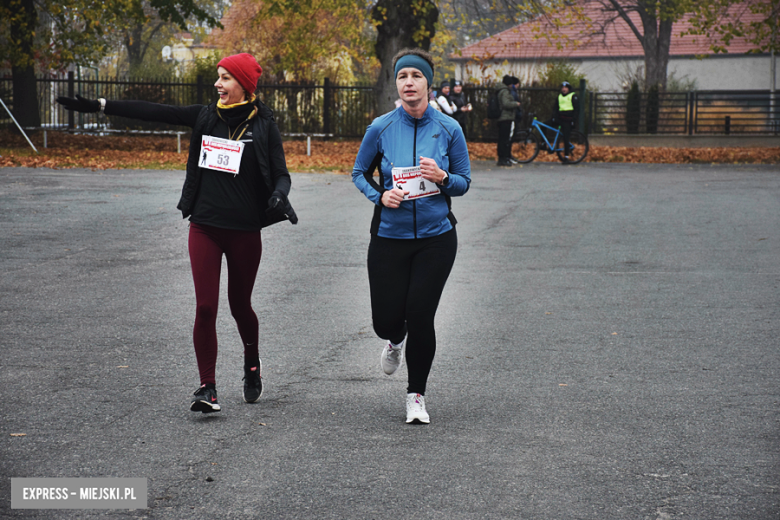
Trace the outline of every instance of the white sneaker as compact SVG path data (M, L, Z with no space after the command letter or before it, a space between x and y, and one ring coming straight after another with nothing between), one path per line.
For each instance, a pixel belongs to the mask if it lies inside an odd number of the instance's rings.
M388 375L394 374L400 366L403 358L403 341L399 346L395 347L388 341L381 354L380 363L382 370Z
M407 396L406 406L407 410L407 417L406 422L407 424L416 422L423 424L430 424L430 419L425 407L425 401L423 395L415 393L408 393Z

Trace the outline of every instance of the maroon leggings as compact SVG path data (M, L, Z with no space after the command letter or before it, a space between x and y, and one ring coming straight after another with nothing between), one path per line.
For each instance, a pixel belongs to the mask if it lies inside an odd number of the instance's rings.
M215 383L215 370L217 355L216 318L217 314L222 257L226 256L228 277L228 299L232 316L236 321L240 336L244 344L245 366L252 367L259 365L258 336L258 319L251 306L251 296L262 253L261 231L245 231L225 229L191 223L189 237L189 251L196 295L196 315L193 334L195 351L199 369L201 384Z

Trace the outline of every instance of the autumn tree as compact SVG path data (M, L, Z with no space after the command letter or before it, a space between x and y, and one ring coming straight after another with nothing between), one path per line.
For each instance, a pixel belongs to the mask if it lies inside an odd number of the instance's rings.
M625 24L643 48L646 86L659 85L664 88L666 84L670 45L675 22L682 20L691 9L694 0L501 0L491 4L498 10L500 20L504 23L511 21L516 25L534 19L536 37L548 40L551 45L565 48L577 45L578 41L571 38L571 31L560 30L575 28L582 39L592 39L605 35L617 24ZM480 0L472 0L480 4Z
M648 88L657 87L665 89L667 81L667 74L671 41L674 23L682 19L692 6L688 0L600 0L603 12L609 16L596 29L603 32L608 24L613 23L618 19L625 23L642 46L644 52L645 72L645 82ZM639 20L639 24L635 23L631 13L637 13Z
M348 81L354 79L352 75L353 65L364 65L369 39L366 29L368 14L351 0L238 0L233 3L223 19L224 29L213 33L209 41L228 53L248 52L256 58L264 69L264 74L270 74L280 81L285 79L301 82L311 82L326 77L335 81Z
M597 0L605 16L604 20L595 23L591 20L587 20L593 27L594 32L603 33L609 25L619 20L626 24L643 47L646 85L650 92L655 86L663 90L666 86L670 45L675 22L688 20L694 28L686 33L707 36L712 42L711 49L716 52L727 52L728 43L734 38L745 38L754 45L754 52L778 51L777 27L780 22L780 0Z
M406 47L417 47L429 51L435 32L435 27L439 14L438 8L432 0L379 0L373 8L371 14L377 30L375 53L381 64L380 72L376 87L378 113L386 113L395 107L394 102L398 97L392 65L392 59L398 51Z
M557 0L552 3L542 7L544 13L540 18L543 22L536 26L537 38L546 38L550 43L562 48L576 46L581 40L603 38L618 25L625 25L643 48L645 71L645 84L648 89L655 85L662 89L666 87L670 47L674 24L683 19L690 10L693 0L581 0L567 5ZM570 32L557 30L562 28L577 29L578 38L572 38Z
M164 35L166 29L176 26L161 19L155 10L149 6L141 3L133 7L137 10L133 17L133 23L122 29L120 33L121 40L127 56L127 63L129 74L135 76L141 67L149 49L155 39Z
M2 51L3 56L15 56L10 62L13 78L13 94L18 122L24 126L40 126L40 116L37 109L36 82L33 58L34 52L34 32L38 24L38 15L32 0L2 0L0 7L0 18L3 31L6 35L3 42ZM29 111L29 107L35 107L34 113Z
M736 38L742 38L752 46L748 53L780 53L780 0L709 0L696 2L690 20L692 27L687 33L707 37L711 42L711 51L718 53L728 53L730 43Z
M107 5L124 13L126 22L122 27L118 27L122 43L127 53L128 64L131 74L135 71L139 70L153 42L160 37L170 34L174 29L187 30L190 22L201 22L211 27L221 27L218 19L221 15L221 10L205 0L121 0Z
M15 116L22 126L40 126L36 79L36 65L40 70L62 69L72 64L89 65L104 57L115 42L117 32L135 23L139 12L133 8L139 0L0 0L0 53L6 66L10 66L13 78L13 105ZM164 19L185 27L187 19L200 16L217 24L216 20L195 4L195 0L149 0L149 5Z
M0 56L4 57L4 65L11 68L13 80L12 94L15 117L22 126L40 126L36 78L36 65L42 68L59 68L80 60L88 61L102 57L107 47L107 37L110 25L118 20L110 13L104 13L100 2L88 0L74 0L66 4L52 0L0 0Z
M356 7L353 0L237 0L232 5L223 20L225 28L221 31L215 31L209 41L215 44L228 54L232 53L247 52L253 55L263 67L264 75L270 75L277 81L291 81L299 83L309 83L327 78L336 82L354 80L353 67L366 62L368 42L366 27L367 20L366 11ZM290 88L279 93L286 97L286 117L291 127L297 127L299 118L300 91Z

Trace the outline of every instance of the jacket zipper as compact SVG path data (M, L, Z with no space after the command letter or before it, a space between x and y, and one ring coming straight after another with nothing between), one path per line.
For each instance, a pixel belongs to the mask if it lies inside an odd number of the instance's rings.
M415 118L414 132L413 151L413 166L417 166L416 141L417 135L418 119ZM417 235L417 229L416 200L413 200L413 219L414 239L418 238Z

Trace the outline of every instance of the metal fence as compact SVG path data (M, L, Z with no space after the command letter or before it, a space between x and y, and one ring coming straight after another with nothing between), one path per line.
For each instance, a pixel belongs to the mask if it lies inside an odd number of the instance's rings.
M596 134L703 134L780 134L780 93L767 91L702 91L659 93L654 99L651 94L641 93L636 103L630 103L628 93L591 93L588 108L589 117L588 132Z
M780 134L780 93L765 91L703 91L659 93L656 98L644 92L629 109L628 94L580 91L580 102L583 108L582 129L593 134ZM215 100L215 88L200 77L195 83L169 80L76 79L71 72L67 78L42 78L38 80L38 99L42 128L94 131L103 129L190 131L186 128L98 114L69 113L55 102L59 95L73 97L76 93L88 98L131 99L177 105L204 104ZM374 90L369 86L339 86L326 81L321 85L261 84L258 89L259 96L274 112L280 131L286 135L326 135L343 138L361 138L368 124L376 117ZM497 125L486 116L486 108L493 89L488 87L465 87L464 95L473 108L466 120L466 135L471 140L493 141L497 139ZM521 88L518 93L523 107L522 126L529 126L534 116L543 121L551 116L558 90L546 88ZM0 78L0 96L13 110L12 78ZM0 112L0 127L12 125L8 115Z
M72 113L55 102L58 96L73 97L77 94L90 99L101 98L119 100L139 100L176 105L206 104L216 99L216 89L200 77L195 83L176 82L166 78L145 80L101 79L78 80L71 73L66 79L46 78L38 80L38 100L42 128L69 130L96 131L103 129L126 130L189 131L189 127L182 127L100 114ZM258 94L265 104L274 111L276 121L282 134L330 135L338 137L362 137L367 126L375 117L373 88L368 86L338 86L326 80L323 85L295 85L287 84L259 85ZM0 78L0 95L13 110L11 78ZM3 112L0 116L0 126L8 126L12 120Z

